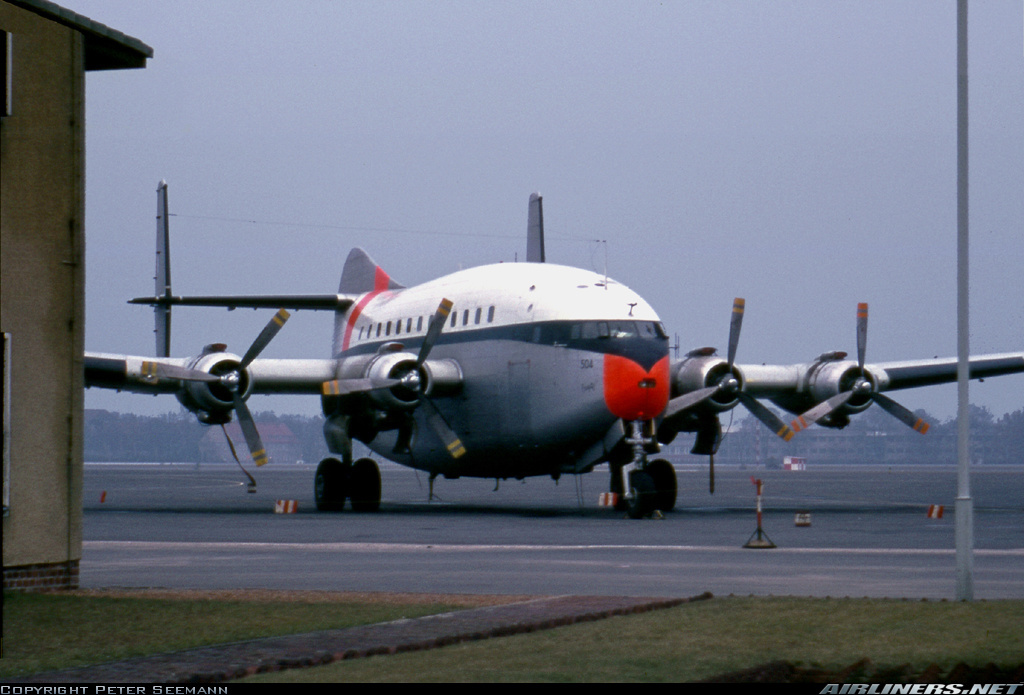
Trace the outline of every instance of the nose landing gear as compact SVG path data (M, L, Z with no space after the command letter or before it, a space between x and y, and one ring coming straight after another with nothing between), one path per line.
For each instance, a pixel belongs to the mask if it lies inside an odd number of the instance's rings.
M633 449L633 459L629 464L612 468L611 492L618 494L617 510L626 512L630 518L639 519L653 515L656 511L667 512L674 508L677 495L677 481L674 469L670 463L663 459L648 460L648 453L656 453L661 449L655 437L653 421L628 422L627 442Z

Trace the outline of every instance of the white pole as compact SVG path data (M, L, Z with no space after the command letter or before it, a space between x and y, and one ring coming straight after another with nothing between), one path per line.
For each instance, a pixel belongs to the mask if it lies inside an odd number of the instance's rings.
M970 494L969 421L969 401L968 394L969 374L968 203L968 105L967 0L958 0L957 11L957 213L958 223L957 246L957 294L958 360L957 379L958 385L957 494L955 506L956 578L956 600L973 601L973 501Z

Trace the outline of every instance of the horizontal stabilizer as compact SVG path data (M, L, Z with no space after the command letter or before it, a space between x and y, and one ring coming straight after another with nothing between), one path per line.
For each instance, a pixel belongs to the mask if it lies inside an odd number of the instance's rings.
M345 311L354 303L355 297L338 294L327 294L323 295L276 295L224 296L193 296L189 297L173 296L140 297L131 299L128 303L156 306L191 306L224 307L229 309L244 308L271 308L276 309Z

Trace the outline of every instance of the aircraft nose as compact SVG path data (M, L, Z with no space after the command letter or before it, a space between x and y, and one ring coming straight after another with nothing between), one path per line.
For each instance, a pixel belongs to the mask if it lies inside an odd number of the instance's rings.
M646 369L636 362L626 357L608 354L604 358L604 395L606 406L615 416L629 421L653 419L663 412L669 402L669 360L667 355L654 364L650 369Z

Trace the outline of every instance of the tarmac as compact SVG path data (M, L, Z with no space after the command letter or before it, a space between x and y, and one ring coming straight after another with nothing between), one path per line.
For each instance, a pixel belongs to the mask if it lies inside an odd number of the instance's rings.
M461 610L447 613L343 629L322 631L224 644L70 669L38 673L7 681L11 683L113 683L210 684L240 679L259 673L317 666L341 660L432 649L458 643L539 631L572 624L599 620L619 615L642 613L711 598L710 592L690 598L658 598L575 596L544 597L516 603Z

